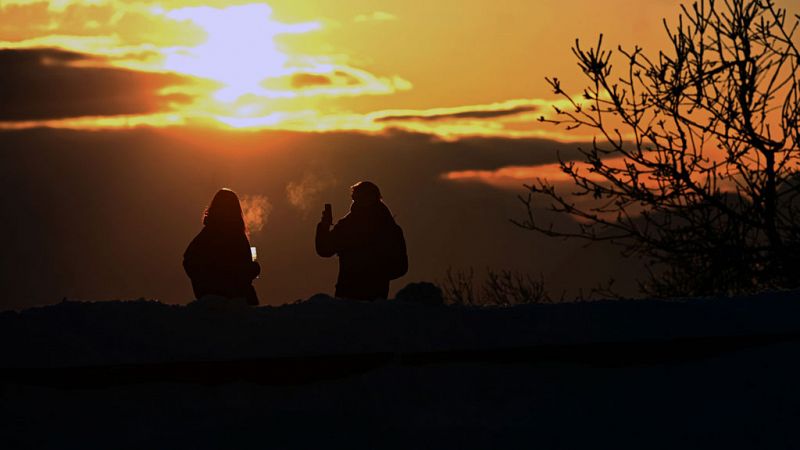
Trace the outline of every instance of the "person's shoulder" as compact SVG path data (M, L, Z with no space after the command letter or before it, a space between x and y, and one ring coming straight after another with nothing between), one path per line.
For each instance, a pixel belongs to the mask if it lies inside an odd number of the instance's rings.
M382 218L388 223L392 224L397 225L395 218L391 211L385 203L380 202L377 209Z
M184 256L194 253L199 249L197 248L203 247L208 239L207 238L207 233L205 227L199 231L190 242L187 247L184 253Z
M203 227L194 237L191 242L191 243L195 243L204 239L205 239L208 233L207 232L206 227Z
M350 223L351 223L353 219L352 212L348 212L346 215L341 218L336 222L335 226L342 226L342 225L346 226Z

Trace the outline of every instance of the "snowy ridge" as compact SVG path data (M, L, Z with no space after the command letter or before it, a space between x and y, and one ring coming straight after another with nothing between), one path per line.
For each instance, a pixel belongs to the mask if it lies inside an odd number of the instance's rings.
M479 308L432 306L394 300L366 303L334 299L324 295L316 295L305 301L277 307L248 308L220 300L209 300L182 306L144 300L92 302L65 301L55 305L0 313L0 367L66 367L187 361L211 361L346 354L439 352L465 350L476 351L534 346L663 341L679 339L800 334L800 291L788 291L728 299L642 300L572 303L548 305L524 305L507 308Z

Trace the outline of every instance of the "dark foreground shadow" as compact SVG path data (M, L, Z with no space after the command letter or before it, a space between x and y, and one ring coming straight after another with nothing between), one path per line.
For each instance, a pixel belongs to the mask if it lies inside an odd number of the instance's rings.
M414 367L453 364L481 364L492 365L521 364L537 366L571 365L598 368L618 368L661 365L666 366L701 360L736 351L779 343L800 342L800 334L768 334L752 336L691 338L657 341L560 345L541 345L525 347L483 350L460 350L436 352L347 354L301 357L282 357L225 361L201 361L55 368L8 368L0 370L0 383L72 389L87 389L150 383L184 383L208 385L242 382L279 386L300 385L349 377L387 366Z

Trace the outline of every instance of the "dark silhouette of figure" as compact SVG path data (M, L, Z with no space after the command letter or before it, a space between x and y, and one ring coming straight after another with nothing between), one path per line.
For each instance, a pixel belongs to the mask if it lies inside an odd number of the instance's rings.
M231 189L221 189L215 195L205 212L203 221L204 227L197 236L193 239L184 253L183 266L192 283L194 294L198 299L206 295L216 295L228 298L244 298L249 305L258 305L258 299L251 281L260 274L260 265L252 259L249 241L241 207L238 197Z
M396 223L389 209L383 202L379 189L374 183L363 181L351 187L353 203L348 214L337 222L331 230L332 218L327 208L323 213L321 221L317 226L315 243L317 254L323 257L339 256L339 271L335 293L336 297L360 300L387 299L390 280L398 278L407 272L408 265L405 242L402 230Z

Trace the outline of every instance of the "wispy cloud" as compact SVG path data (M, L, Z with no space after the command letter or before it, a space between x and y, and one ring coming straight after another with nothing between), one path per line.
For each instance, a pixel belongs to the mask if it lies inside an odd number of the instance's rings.
M563 172L558 163L527 166L512 166L504 167L494 170L468 170L447 172L442 175L442 179L455 182L471 182L483 184L499 188L517 190L524 184L529 184L538 179L546 180L551 183L565 183L571 181L571 177ZM602 181L601 177L591 174L587 176L596 181Z
M517 115L524 113L531 113L539 110L538 105L528 105L510 106L506 108L500 107L495 108L492 104L484 107L463 107L457 108L429 110L421 113L406 113L376 117L377 122L423 121L433 121L467 119L493 119Z
M268 98L292 98L322 96L331 97L346 97L366 95L385 95L412 89L412 83L398 76L388 77L377 76L367 71L341 64L320 64L313 68L314 71L301 69L296 71L292 70L287 75L265 79L262 83Z
M18 122L13 125L0 123L0 128L21 128L39 126L70 128L127 128L139 126L168 126L194 124L239 129L275 129L308 132L356 131L371 134L390 133L397 130L430 135L442 140L452 141L471 137L491 137L520 139L539 138L567 142L590 142L593 135L560 129L537 120L540 115L549 116L552 105L560 103L538 99L521 99L485 105L469 105L451 108L442 108L411 110L382 110L369 113L341 112L328 113L315 109L285 111L257 102L250 104L244 101L232 105L232 112L237 108L252 108L251 112L245 115L223 114L210 116L202 112L182 111L178 114L159 113L140 117L96 118ZM322 78L305 80L310 83L327 83ZM310 85L307 90L318 88Z
M393 14L383 11L376 11L366 14L360 14L354 17L353 21L357 23L370 22L383 22L397 20L397 16Z
M543 124L537 120L540 116L551 117L554 105L565 109L565 100L527 99L514 99L495 103L415 110L411 109L378 111L367 115L372 122L386 128L394 128L436 135L445 139L455 139L472 136L488 136L518 138L540 137L568 141L586 141L588 136L577 133L565 133L549 124Z

